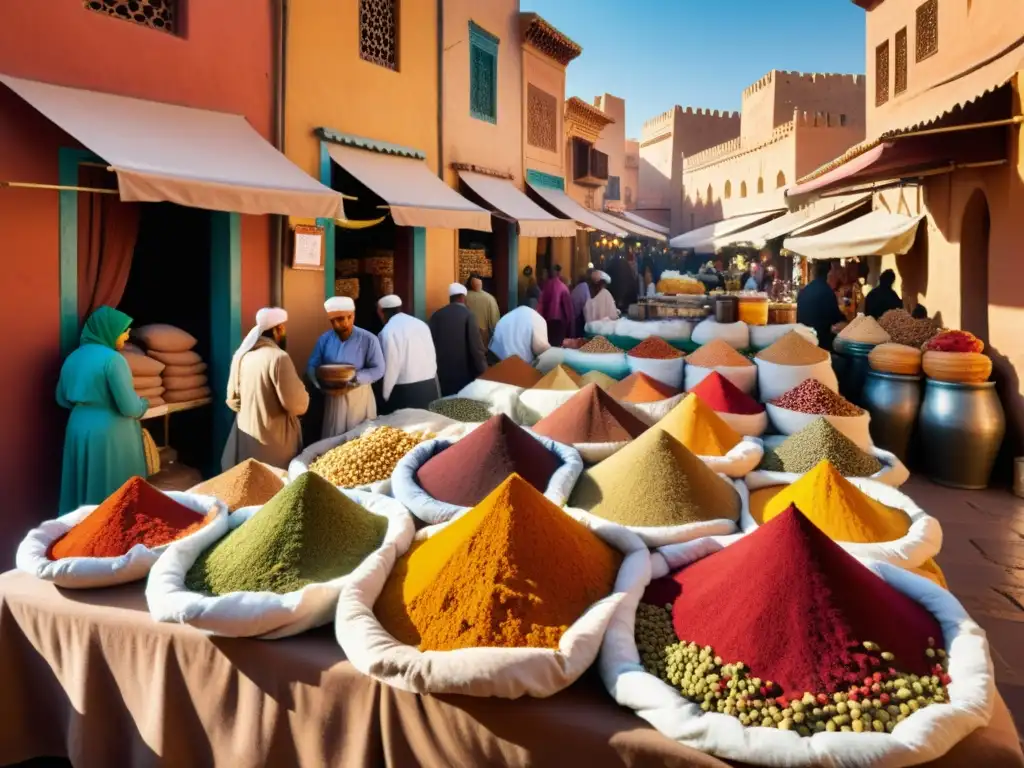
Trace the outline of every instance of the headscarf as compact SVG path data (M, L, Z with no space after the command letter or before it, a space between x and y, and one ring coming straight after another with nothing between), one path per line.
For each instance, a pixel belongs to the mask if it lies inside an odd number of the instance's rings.
M80 336L80 345L91 344L97 344L116 349L116 342L119 337L128 330L132 323L132 318L120 311L109 306L103 305L96 309L87 319Z
M231 363L229 378L229 389L237 392L241 360L246 353L252 350L265 332L288 321L288 314L285 309L274 307L266 307L258 310L255 317L256 323L243 340L241 344L234 354ZM231 391L228 396L232 396Z

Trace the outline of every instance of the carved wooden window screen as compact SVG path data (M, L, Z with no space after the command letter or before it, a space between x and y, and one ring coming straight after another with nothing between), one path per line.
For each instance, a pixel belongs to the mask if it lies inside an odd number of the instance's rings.
M607 186L605 193L605 200L616 201L620 200L620 177L616 176L608 176Z
M897 32L895 38L895 70L893 90L894 95L898 95L906 91L908 84L908 31L905 26Z
M398 0L359 0L359 14L360 58L367 61L394 71L398 71Z
M133 22L140 25L173 33L178 31L179 19L179 0L84 0L84 7L89 10L107 14L113 17Z
M888 40L876 47L875 86L876 84L876 106L880 106L886 103L889 99L889 41Z
M531 83L527 90L527 141L529 145L552 152L557 152L558 99L553 95L548 93Z
M498 57L498 38L470 21L469 31L470 41L470 112L472 117L492 123L497 123Z
M921 62L938 52L938 0L927 0L916 9L916 61Z

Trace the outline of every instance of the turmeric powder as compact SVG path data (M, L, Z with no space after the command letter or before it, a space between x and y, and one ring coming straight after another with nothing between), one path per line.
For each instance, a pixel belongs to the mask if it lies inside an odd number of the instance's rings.
M374 607L382 626L401 642L427 650L450 650L473 647L530 647L557 648L563 633L595 602L611 593L623 557L584 525L569 516L517 474L511 475L475 507L433 536L417 543L398 561Z
M916 569L912 569L912 572L925 577L944 589L948 590L948 585L944 575L934 559L934 558L928 560Z
M843 477L827 460L822 460L817 466L790 485L782 489L764 505L763 522L768 522L794 504L821 530L835 541L854 543L872 543L896 540L905 536L910 527L910 519L904 511L886 506L872 499Z
M723 457L741 441L741 436L697 396L691 393L659 421L656 425L677 439L693 453L700 456Z

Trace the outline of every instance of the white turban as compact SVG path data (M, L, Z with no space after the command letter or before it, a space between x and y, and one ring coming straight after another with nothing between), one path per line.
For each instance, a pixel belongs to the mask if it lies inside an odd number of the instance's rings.
M460 283L450 283L448 294L450 298L454 296L461 295L467 295L468 291L464 285Z
M258 310L255 317L256 323L243 340L240 346L236 351L232 360L232 369L236 368L244 354L252 350L263 333L288 321L288 313L284 309L276 307L266 307Z
M378 302L378 306L382 309L394 309L402 306L402 301L400 297L393 294L382 297Z
M329 316L343 312L355 312L355 304L352 298L336 296L327 300L324 304L325 310Z

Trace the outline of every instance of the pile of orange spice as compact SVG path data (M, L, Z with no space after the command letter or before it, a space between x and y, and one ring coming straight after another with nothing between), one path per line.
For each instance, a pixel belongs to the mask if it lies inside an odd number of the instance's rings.
M565 513L515 473L475 507L430 538L417 542L395 567L373 609L384 628L399 641L426 650L450 650L475 647L527 647L556 648L564 632L594 603L611 593L623 556L581 523Z

